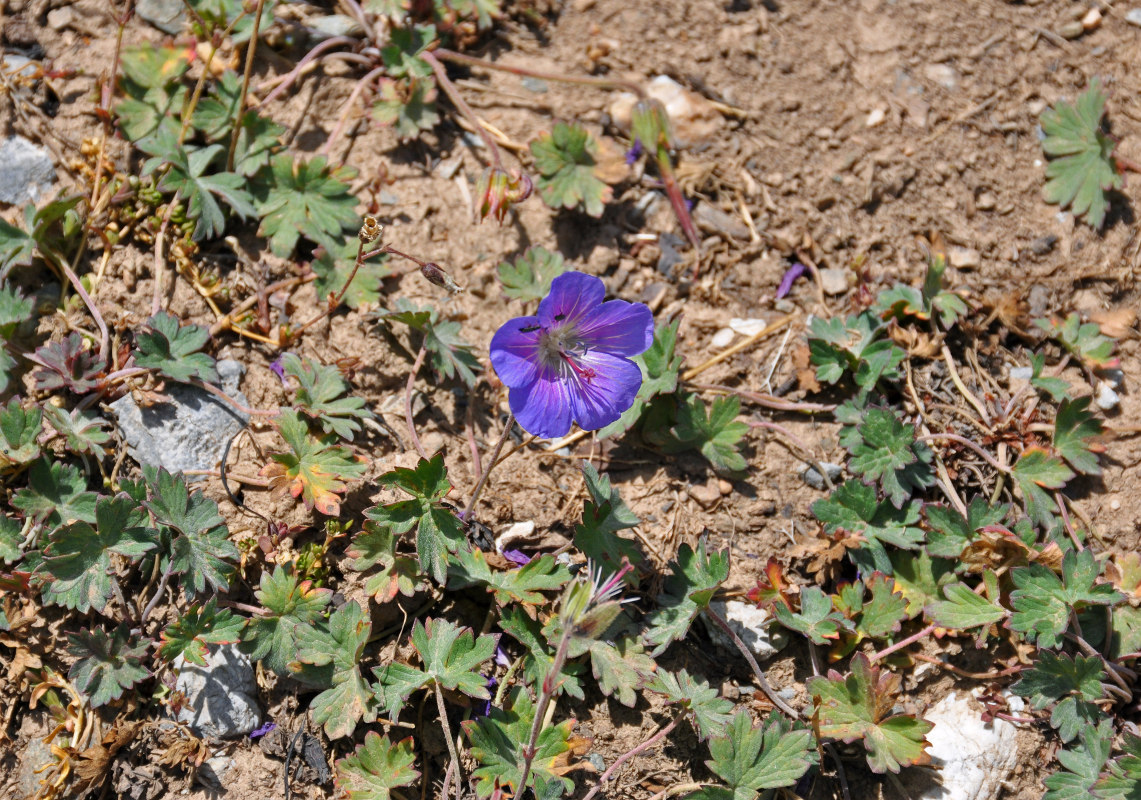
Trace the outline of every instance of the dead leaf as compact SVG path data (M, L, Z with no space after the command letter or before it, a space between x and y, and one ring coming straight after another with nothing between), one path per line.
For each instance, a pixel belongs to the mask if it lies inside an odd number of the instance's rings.
M82 791L102 781L118 751L134 740L145 723L139 720L127 723L117 722L111 730L105 734L99 743L79 753L75 760L75 773L77 777L76 791Z
M598 145L595 155L595 165L592 173L605 183L611 185L616 185L628 179L630 174L630 167L626 160L625 152L611 137L602 136L595 138Z
M1103 334L1111 338L1120 339L1130 334L1137 321L1137 312L1130 308L1118 308L1090 313L1090 320L1099 326Z
M590 751L593 745L593 739L580 736L573 736L568 739L569 749L554 758L548 769L555 775L562 776L572 771L579 770L587 770L593 772L598 771L589 760L582 760Z

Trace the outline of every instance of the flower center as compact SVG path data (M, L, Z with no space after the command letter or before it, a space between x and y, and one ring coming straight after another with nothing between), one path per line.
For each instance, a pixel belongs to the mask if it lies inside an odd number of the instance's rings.
M539 339L539 355L546 365L555 369L560 377L569 377L567 370L576 375L579 380L589 384L597 375L594 369L581 365L580 360L588 353L588 348L583 341L574 335L574 330L569 326L562 326L544 330Z

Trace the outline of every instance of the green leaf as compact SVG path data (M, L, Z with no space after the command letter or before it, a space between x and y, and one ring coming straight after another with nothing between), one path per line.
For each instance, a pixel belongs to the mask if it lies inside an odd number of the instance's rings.
M101 376L106 367L105 361L97 356L94 350L87 349L81 336L77 333L71 333L61 341L48 343L38 348L30 359L42 368L35 371L36 391L54 391L65 388L77 394L86 394L99 387Z
M181 326L177 318L164 311L149 318L147 322L150 332L138 334L137 339L138 352L134 360L137 366L154 369L172 380L186 382L193 378L209 382L217 382L219 378L213 358L199 351L206 345L210 337L208 329L195 324Z
M893 567L893 576L896 590L902 594L907 603L907 613L909 617L914 617L922 613L926 606L942 598L942 588L954 579L953 562L942 558L933 558L924 550L917 551L893 550L890 554L890 560Z
M438 39L435 25L415 25L407 27L394 27L389 34L389 43L380 49L380 54L386 68L386 74L396 77L407 77L424 78L433 74L432 66L420 55Z
M1102 91L1100 79L1094 78L1085 92L1080 95L1074 105L1062 100L1042 113L1040 121L1045 137L1042 142L1043 152L1053 159L1046 168L1045 201L1070 208L1076 216L1083 216L1094 229L1102 228L1109 202L1107 191L1122 188L1123 181L1113 156L1117 141L1102 129L1107 95Z
M1089 702L1101 699L1105 693L1103 680L1106 676L1100 658L1094 656L1070 655L1049 650L1042 650L1034 667L1021 673L1021 679L1010 688L1022 697L1028 697L1035 709L1041 709L1065 697L1072 695Z
M272 179L265 197L257 200L257 213L262 219L258 234L269 238L270 248L275 255L286 257L292 254L301 235L329 249L344 240L346 232L360 227L360 217L356 211L357 200L350 192L350 182L356 175L356 171L345 166L329 170L325 157L317 156L306 162L287 154L279 154L272 159Z
M234 170L237 174L252 178L271 163L271 159L282 147L281 138L286 132L283 127L252 110L247 110L242 117L242 125L239 132L235 149Z
M1094 785L1092 795L1103 800L1134 800L1141 795L1141 737L1126 732L1123 747L1123 754L1109 761L1107 765L1107 774L1103 774Z
M129 623L121 622L110 636L99 627L68 635L68 653L80 659L69 669L69 678L81 692L87 695L93 707L100 707L120 698L128 690L148 676L148 670L142 665L149 643L131 635Z
M0 219L0 279L5 277L14 266L31 266L35 254L36 240L25 231L12 225L6 221Z
M120 131L132 143L141 144L148 140L160 137L176 141L180 127L176 119L185 105L188 93L184 86L160 86L152 88L136 87L127 89L129 96L114 107Z
M405 141L416 139L422 132L432 130L440 121L436 103L438 93L434 81L430 78L417 78L407 77L402 79L382 78L379 83L379 95L372 108L372 115L378 124L393 126L398 139Z
M527 684L539 686L552 674L555 650L539 622L530 618L521 606L511 606L502 610L498 623L501 629L524 645L528 651L524 659L523 671ZM555 696L564 693L578 700L585 698L581 676L584 671L582 662L565 661L560 673L553 677Z
M696 394L683 394L674 407L677 422L671 427L660 424L660 420L648 418L643 428L643 435L649 443L668 453L675 453L693 449L700 452L718 472L731 475L741 474L748 466L740 450L749 428L746 423L734 421L740 412L740 400L734 396L722 396L714 399L707 415L704 403Z
M310 581L299 581L294 568L277 565L272 572L262 572L259 588L254 593L257 600L267 613L251 616L242 637L242 650L280 676L290 675L288 665L297 655L297 627L311 627L321 618L324 608L330 601L332 593L329 589L315 588Z
M683 639L696 616L707 608L717 589L729 576L729 552L724 551L707 554L704 540L700 540L696 552L687 543L681 546L675 561L671 562L671 575L664 580L664 591L658 598L658 607L649 614L644 639L652 649L650 655L657 658L673 641Z
M1068 397L1070 386L1068 382L1061 378L1046 376L1042 376L1045 364L1045 355L1035 354L1030 357L1032 370L1031 385L1049 395L1054 402L1060 402Z
M878 483L895 506L900 509L911 495L932 485L935 479L931 465L933 454L926 444L916 441L916 425L906 424L890 409L874 407L869 409L857 429L862 441L850 450L852 457L848 465L851 472L861 477L868 483Z
M656 667L654 660L645 653L641 643L634 635L622 635L613 641L593 640L590 645L590 650L592 670L600 691L606 696L613 697L628 708L633 708L640 696L639 691L653 678Z
M394 720L398 717L410 696L428 683L429 678L423 671L398 662L390 662L373 668L373 672L379 682L374 687L374 691L389 717Z
M310 266L316 274L315 289L319 298L324 299L337 295L342 291L353 272L359 249L359 242L353 239L320 248ZM364 260L345 291L342 302L350 308L355 309L376 304L379 300L381 280L391 275L386 255Z
M540 246L532 246L512 263L505 261L500 263L497 269L504 295L525 301L540 300L548 295L553 279L568 269L561 254L550 251Z
M439 503L451 488L441 452L430 460L420 459L415 469L399 467L381 476L377 481L382 485L401 489L416 498L413 504L396 503L381 507L397 515L395 519L404 531L410 529L413 520L417 528L416 547L421 569L442 584L446 582L448 553L457 551L466 541L461 523L454 514Z
M336 435L317 436L310 435L308 426L297 411L291 409L282 412L277 419L278 430L291 451L270 455L279 466L269 465L262 472L271 476L271 484L278 480L287 485L293 497L300 496L307 507L315 507L320 513L336 517L340 510L340 499L337 494L345 489L345 480L359 477L365 470L365 465L356 459L350 449L336 444Z
M394 744L390 742L387 735L382 736L371 730L366 735L363 743L350 755L335 762L337 791L348 800L390 800L392 789L411 785L421 774L413 768L415 761L413 738L409 737Z
M20 289L11 285L2 285L0 289L0 338L10 339L20 325L35 319L35 304L32 298L24 296ZM0 254L3 254L3 232L0 228Z
M847 373L851 374L857 386L865 393L870 392L880 379L897 380L901 377L899 366L906 356L906 352L889 341L881 338L885 328L883 321L871 310L842 319L837 317L829 319L814 318L811 323L808 342L811 362L817 366L817 379L833 385Z
M253 34L254 16L253 9L247 10L242 0L187 0L188 5L194 9L198 16L192 18L192 30L201 41L208 41L215 35L219 35L224 31L232 31L230 35L232 41L239 44L248 41ZM259 30L264 33L273 23L273 10L276 0L266 0L262 8ZM207 24L204 28L198 24L199 17Z
M591 561L610 573L618 571L624 558L633 563L639 563L641 555L634 541L617 535L618 531L633 528L641 522L622 499L618 490L613 488L608 475L601 475L589 462L584 461L581 466L584 479L590 498L584 504L581 523L576 525L573 538L575 546Z
M149 88L162 87L179 78L188 67L192 52L189 48L172 46L158 46L148 43L123 47L120 59L120 67L124 77L139 86Z
M692 677L684 668L675 673L660 668L655 675L653 681L645 687L651 691L664 694L666 703L683 707L691 714L700 738L707 739L725 735L732 718L733 704L720 696L717 690L712 688L704 679Z
M1028 516L1037 524L1045 528L1052 527L1056 505L1054 498L1047 490L1061 489L1076 474L1060 459L1052 456L1042 448L1032 447L1026 449L1014 465L1012 476L1022 493Z
M870 592L870 598L863 603L856 629L859 634L872 639L887 639L900 632L902 621L908 617L907 602L904 596L896 591L895 580L876 571L867 581L867 588Z
M358 722L372 723L377 718L377 700L361 673L359 664L362 653L371 633L371 624L367 614L356 601L350 601L335 611L329 618L328 632L312 627L299 625L296 629L298 641L297 661L288 665L291 672L303 672L304 665L331 666L332 686L319 694L312 700L311 711L313 722L324 726L325 733L332 739L350 736Z
M445 689L458 691L470 697L484 699L490 698L485 679L479 672L478 667L493 657L498 640L498 635L482 635L475 637L471 628L461 628L444 619L429 619L426 625L418 621L412 631L412 642L422 659L426 683L435 684Z
M560 589L571 577L569 570L561 564L557 564L553 556L548 554L533 558L520 568L504 571L494 570L489 566L483 553L478 550L461 550L457 557L449 566L449 587L462 588L482 584L494 595L496 604L502 608L513 602L534 605L542 604L547 598L540 592Z
M424 309L402 297L394 303L395 311L383 315L383 319L404 323L423 334L422 344L427 349L433 368L446 379L458 377L470 388L474 387L477 372L481 370L479 362L472 352L473 346L460 337L461 324L450 320L440 321L436 309Z
M107 604L113 595L112 582L118 580L111 557L115 553L134 563L157 546L159 532L145 526L147 517L125 493L112 497L100 497L95 506L95 525L82 521L63 526L52 533L43 551L44 559L37 571L51 579L43 587L43 597L46 602L85 612L92 608L105 614Z
M984 528L1001 524L1010 513L1010 506L1005 504L992 506L980 495L971 500L966 519L951 507L932 504L925 505L924 510L930 530L926 550L933 556L955 559L960 557L965 547L973 541L978 531Z
M152 497L145 505L158 523L172 529L175 535L170 543L170 562L174 571L183 575L179 582L187 598L203 593L208 585L216 590L226 590L240 554L228 537L229 532L215 502L199 492L190 493L182 474L172 475L164 469L160 469L155 479L151 481Z
M12 397L5 406L0 406L0 464L7 466L17 466L29 463L41 454L37 441L43 431L42 424L43 411L35 404L25 409L18 398ZM48 408L55 408L47 403Z
M212 598L204 605L194 604L174 622L161 633L162 644L158 648L158 655L168 662L173 662L179 655L183 655L186 661L201 666L206 666L206 657L209 644L231 644L239 642L246 619L237 616L227 609L217 610L217 598Z
M890 715L901 680L899 676L876 668L863 653L857 653L851 663L851 672L845 676L831 670L827 677L813 676L808 679L807 687L814 700L814 720L818 734L822 737L838 739L847 743L862 740L867 751L868 765L873 772L880 774L887 772L898 773L901 767L930 763L930 756L924 751L928 745L925 736L933 727L933 723L907 715Z
M927 610L928 617L938 626L953 630L965 630L993 625L1007 616L1006 610L991 600L977 594L961 582L943 588L946 600L932 603Z
M1087 396L1074 400L1064 399L1058 407L1053 438L1054 447L1073 469L1080 473L1090 475L1101 475L1101 470L1098 461L1097 453L1088 440L1103 433L1103 425L1088 409L1092 398Z
M1071 612L1079 612L1092 605L1110 605L1120 602L1124 597L1110 585L1097 583L1100 567L1089 550L1076 551L1070 550L1065 555L1062 567L1064 582L1048 568L1037 562L1014 569L1010 575L1017 589L1011 593L1010 598L1013 609L1010 626L1013 630L1025 633L1030 640L1036 640L1039 648L1052 648L1057 646L1068 627Z
M823 645L838 638L840 629L852 630L852 625L842 614L834 610L831 598L816 586L808 586L803 589L800 596L801 608L800 612L793 612L782 603L774 603L774 613L778 621L783 625L806 636L817 645Z
M596 164L597 144L585 128L572 123L557 122L551 132L542 134L530 144L534 164L540 175L535 183L544 201L552 208L578 209L593 217L600 217L607 202L611 199L612 189L595 174Z
M355 396L341 397L351 389L336 366L322 365L287 352L282 358L282 366L285 373L295 378L299 384L295 399L302 412L319 424L326 433L334 433L350 442L361 429L360 420L372 419L372 414L365 409L365 400Z
M816 518L823 522L827 533L842 531L861 535L865 540L863 547L857 550L850 550L849 554L862 569L890 574L893 568L884 544L905 549L919 549L925 534L916 524L919 519L920 502L911 500L901 508L895 508L890 502L877 500L875 489L858 481L848 481L835 488L829 497L814 501L811 509Z
M680 319L669 322L657 324L653 343L647 351L633 359L642 371L642 383L632 405L619 419L598 431L599 438L607 438L624 433L639 421L651 400L657 396L671 394L676 390L682 357L676 354L676 342Z
M65 522L78 521L94 523L97 494L85 490L86 482L78 469L73 466L41 458L33 463L29 470L27 486L16 491L12 501L12 506L38 522L43 522L49 530Z
M1065 320L1060 322L1056 319L1038 319L1034 321L1035 325L1057 340L1070 353L1087 366L1093 368L1112 368L1118 365L1119 359L1113 357L1114 341L1102 334L1099 326L1094 323L1081 323L1079 315L1075 312L1068 315Z
M98 456L102 454L104 445L111 441L111 435L105 429L108 423L92 411L76 409L69 413L63 409L50 404L44 404L44 411L52 427L65 439L67 449L76 454L91 453ZM3 415L0 413L0 428L3 428Z
M1079 744L1072 748L1058 751L1056 757L1065 771L1060 770L1045 778L1044 782L1048 790L1042 800L1086 800L1092 796L1090 791L1100 774L1109 756L1113 737L1112 721L1104 718L1096 728L1092 726L1081 731Z
M414 595L419 571L416 559L396 554L397 537L394 528L388 524L371 518L364 521L361 532L355 535L345 554L354 560L349 565L352 569L363 572L378 564L383 568L369 577L365 585L365 592L379 603L391 602L398 593L410 598ZM409 524L414 521L415 517L408 517ZM373 514L371 509L366 515Z
M194 110L191 123L193 127L202 133L208 140L216 141L229 136L236 120L241 99L241 79L237 73L227 69L211 87L209 94L200 98Z
M6 564L11 564L19 560L22 555L22 548L24 536L22 527L18 520L0 513L0 561Z
M491 707L490 715L463 722L463 729L471 744L471 754L480 765L473 772L478 798L490 797L496 789L510 789L513 797L522 795L520 784L525 759L523 751L529 741L535 710L532 700L524 687L515 687L508 692L505 708ZM572 719L542 728L538 739L527 786L531 787L536 798L553 798L573 789L574 785L571 779L560 776L553 771L558 757L570 749L569 739L576 721Z
M787 721L777 714L770 715L760 727L754 726L748 711L740 711L734 715L728 735L710 740L709 748L712 759L706 762L710 770L726 783L728 791L718 787L706 787L687 797L705 800L754 800L763 790L794 786L817 760L811 731Z

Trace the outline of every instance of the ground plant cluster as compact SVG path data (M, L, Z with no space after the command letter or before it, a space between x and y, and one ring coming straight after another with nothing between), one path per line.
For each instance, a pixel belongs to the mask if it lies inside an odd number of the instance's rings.
M868 179L860 201L823 235L777 226L790 177L694 143L691 111L654 93L650 68L616 61L597 24L580 59L557 65L510 56L512 38L559 39L562 21L596 5L535 0L183 0L167 33L148 26L134 0L114 0L99 12L107 63L64 67L46 15L85 4L8 3L14 21L40 36L37 50L6 27L5 54L23 49L31 68L0 66L8 128L57 148L66 170L48 196L6 209L0 223L0 793L37 800L214 793L377 800L423 798L851 798L924 796L914 780L945 781L925 712L953 688L970 696L980 721L1015 726L1028 769L993 789L995 797L1141 798L1141 743L1135 694L1141 650L1141 568L1132 498L1117 519L1098 515L1132 454L1110 448L1136 434L1127 388L1136 359L1129 157L1139 118L1108 70L1076 69L1012 142L991 131L1036 179L1025 195L1044 220L1063 219L1070 253L1120 239L1128 262L1093 313L1070 292L1031 302L1029 284L986 289L960 230L927 223L863 247L842 223L903 201L912 178ZM156 427L185 396L241 421L212 464L179 471L142 454L121 420L128 402ZM197 728L182 676L218 663L225 653L250 663L265 724L226 742ZM682 98L734 126L725 139L791 141L746 108L689 79ZM749 2L717 5L719 15L750 15L754 40L807 11ZM525 133L506 133L488 119L495 95L540 108ZM1027 46L1071 54L1094 25L1067 36L1043 28ZM985 109L937 121L923 136L961 137ZM451 167L437 196L416 197L396 175L434 176ZM83 126L66 134L50 131L61 103L79 108ZM601 260L573 242L607 225L613 233ZM817 131L808 162L831 161L836 130ZM912 97L889 104L901 130L916 114ZM763 619L762 632L744 630L727 600ZM758 635L788 643L768 662L752 644ZM572 112L539 101L558 86ZM380 153L356 144L371 134L388 143ZM865 111L853 136L878 131ZM229 758L259 766L218 773ZM850 189L843 166L826 183ZM726 37L723 57L747 47ZM788 115L817 113L784 100ZM226 383L236 360L245 383Z

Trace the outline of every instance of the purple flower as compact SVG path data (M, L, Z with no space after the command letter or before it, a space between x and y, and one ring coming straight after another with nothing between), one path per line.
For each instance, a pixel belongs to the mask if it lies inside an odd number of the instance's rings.
M633 166L638 160L644 152L644 147L639 139L634 139L631 146L626 152L625 157L625 161L628 166Z
M278 376L284 386L288 385L284 370L283 361L285 353L283 353L269 364L269 368Z
M531 558L521 551L516 549L510 549L502 551L503 556L514 563L520 566L524 566L531 562Z
M274 730L277 726L275 722L270 721L267 722L257 729L249 734L249 738L253 739L264 735Z
M536 436L552 439L566 435L574 421L585 430L598 430L617 420L633 403L642 382L641 368L630 359L644 352L653 342L654 328L652 314L646 305L619 300L604 302L605 288L602 279L579 272L566 272L553 279L549 295L540 302L536 315L512 319L497 330L490 344L490 359L499 378L509 389L509 406L523 429Z
M782 298L789 294L794 283L797 279L807 273L807 266L798 262L792 265L784 274L777 290L775 297L778 299Z

